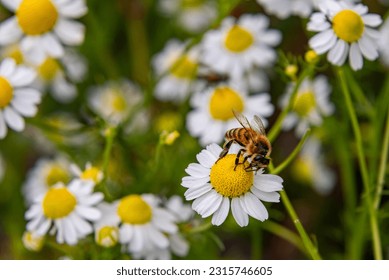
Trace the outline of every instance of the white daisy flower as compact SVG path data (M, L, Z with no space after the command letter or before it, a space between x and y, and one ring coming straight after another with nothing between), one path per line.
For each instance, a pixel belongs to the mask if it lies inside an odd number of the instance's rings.
M62 56L64 52L63 44L71 46L79 45L83 42L85 30L84 25L74 20L86 14L87 10L84 0L62 1L64 0L1 0L5 6L16 14L3 22L0 26L0 45L6 45L19 42L22 50L25 55L37 62L41 62L48 56L57 58Z
M113 247L118 244L119 238L119 222L115 219L110 219L110 216L115 212L115 208L113 204L110 204L106 202L102 202L96 207L101 211L102 215L100 219L94 224L95 234L95 242L100 246L108 248Z
M64 243L71 245L76 245L78 241L93 232L93 226L89 223L98 220L101 216L100 211L94 206L103 200L103 193L93 193L94 184L90 181L73 180L66 186L62 183L57 184L38 197L25 214L27 222L26 229L37 236L43 236L47 234L56 235L56 241L61 244Z
M219 159L222 148L216 144L210 144L196 156L199 163L190 163L186 171L189 175L182 179L182 186L188 189L185 193L186 200L193 200L192 208L204 218L208 217L212 215L212 224L218 226L222 224L227 217L231 206L232 215L240 227L249 225L249 216L261 221L268 219L268 213L262 201L269 202L279 202L281 196L276 192L282 190L282 185L283 179L277 175L267 174L263 174L263 168L256 172L248 172L244 169L249 166L248 162L235 166L235 160L238 152L241 147L235 144L232 145L228 154L224 157ZM243 156L239 161L243 162Z
M319 126L322 122L322 117L329 116L334 112L334 106L329 99L331 91L331 88L326 77L321 75L312 80L307 78L301 83L294 101L291 112L286 117L283 123L283 127L286 131L296 126L296 135L301 137L310 126ZM282 108L286 107L290 101L290 99L294 85L292 83L285 94L280 100L280 104Z
M389 41L389 16L385 21L383 25L381 26L380 31L379 41L378 41L380 56L383 64L387 67L389 67L389 47L388 49Z
M200 90L205 87L205 82L197 79L196 80L199 66L199 62L200 48L195 46L186 51L187 44L172 38L166 45L163 51L154 56L152 63L156 75L159 79L156 85L154 94L157 99L163 101L183 102L191 92Z
M28 174L27 179L23 185L22 189L27 205L31 205L36 198L43 194L47 192L50 188L58 183L68 184L72 178L70 167L70 163L63 157L58 157L54 159L41 158L37 161L34 167L30 170Z
M26 231L23 233L22 240L23 244L26 249L31 251L38 252L41 250L44 244L44 237L42 236L37 236L33 233Z
M186 126L190 134L195 137L199 137L200 144L204 146L214 142L219 143L223 141L225 132L229 129L241 126L233 115L233 109L242 113L249 119L255 115L259 115L266 126L267 122L263 117L268 117L274 112L274 107L270 102L270 95L266 93L248 96L246 92L233 85L221 84L215 87L210 87L203 92L195 93L190 100L193 110L188 113Z
M285 19L293 15L299 16L303 18L308 17L311 13L314 7L314 0L256 0L261 5L268 14L274 15L281 19Z
M177 25L187 31L195 33L200 32L204 30L216 19L217 13L216 5L215 1L205 0L158 0L158 7L161 12L162 13L169 17L174 17L177 22Z
M314 13L311 17L307 27L309 31L320 32L309 40L309 46L319 54L323 54L328 52L327 57L328 61L333 64L339 66L343 65L348 57L349 64L353 70L360 70L363 66L363 57L369 60L375 60L378 56L378 48L377 41L379 37L379 32L373 28L380 25L382 21L381 17L376 14L368 14L368 7L361 4L356 5L348 2L340 1L338 2L329 0L321 3L320 8L320 12Z
M109 81L102 85L93 87L89 89L88 104L92 110L106 121L114 125L124 122L128 119L133 110L143 102L143 96L139 87L128 80L124 79L120 81Z
M11 44L0 48L0 55L1 59L10 58L12 58L18 65L22 64L26 64L25 62L25 58L20 48L20 45L18 44Z
M325 163L321 146L321 144L318 139L310 137L306 142L298 157L292 166L292 173L301 181L309 184L320 194L324 195L328 195L334 188L336 179L334 171L329 168Z
M272 65L275 61L277 56L274 47L280 43L281 39L281 35L280 31L268 29L269 19L265 16L260 14L254 15L245 14L238 19L230 17L223 20L219 29L208 31L204 36L202 43L203 53L201 57L201 61L215 71L219 73L226 74L233 78L241 78L254 67L266 68Z
M23 117L32 117L36 115L37 111L37 104L39 104L41 99L41 95L37 90L30 88L30 86L37 74L31 69L24 66L17 66L13 59L7 58L2 61L0 65L0 139L4 139L7 134L7 126L16 131L20 131L24 130L25 124Z
M82 180L89 180L93 182L95 184L99 184L102 180L104 176L102 171L99 167L94 166L89 162L87 162L84 170L81 170L76 164L72 164L70 165L70 169L74 176L79 179Z
M169 247L169 240L166 234L172 234L176 233L178 229L173 215L168 211L159 206L159 199L152 195L148 194L137 195L132 194L124 197L112 203L109 208L106 208L105 219L110 221L111 225L119 227L119 243L123 245L126 252L133 254L139 254L143 256L145 251L147 252L159 249L164 249Z

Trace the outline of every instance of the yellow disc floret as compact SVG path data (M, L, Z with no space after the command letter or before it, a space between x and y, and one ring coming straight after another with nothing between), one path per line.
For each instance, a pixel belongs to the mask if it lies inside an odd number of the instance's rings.
M251 33L247 30L237 25L234 25L228 32L225 38L225 46L229 51L237 53L242 52L249 48L253 43L254 39Z
M198 64L189 57L187 55L183 55L174 62L170 70L173 76L178 77L176 78L191 80L195 78L197 72Z
M19 24L24 33L28 35L39 35L43 34L52 30L56 23L58 18L58 12L51 0L23 0L19 6L18 10L16 12L16 16Z
M52 186L59 182L66 184L70 181L70 175L68 171L59 165L57 164L55 164L51 166L47 173L46 178L46 182L47 186Z
M228 87L222 86L215 88L210 100L210 113L213 118L217 120L221 120L225 121L234 118L233 112L233 108L235 111L242 112L244 108L244 104L241 96L234 90Z
M333 29L337 36L341 39L349 43L356 42L361 38L364 31L364 23L360 15L355 12L351 10L342 10L334 16L333 21Z
M115 246L117 244L119 236L119 231L117 227L113 226L104 226L97 232L96 237L96 243L101 246L107 248Z
M52 81L55 77L57 74L59 70L60 72L61 67L57 60L52 58L48 58L37 68L40 77L46 81Z
M293 105L293 110L301 117L307 117L310 112L316 107L316 101L314 93L310 91L305 91L307 92L300 93L297 95L295 101Z
M70 193L68 189L64 187L58 188L52 188L48 190L43 200L42 206L44 214L47 218L52 219L59 219L67 216L75 209L77 202L76 197L71 193Z
M0 109L7 107L9 103L10 103L13 97L13 89L11 85L8 81L8 80L0 76Z
M253 184L254 178L254 172L248 172L244 169L250 165L247 161L245 164L238 164L235 169L235 164L236 154L229 154L224 157L220 159L217 163L212 166L210 174L210 181L214 189L220 194L226 197L238 197L244 194L249 191ZM242 162L242 156L239 161Z
M118 206L117 212L119 216L124 223L135 224L145 224L151 221L152 215L152 210L150 206L143 200L141 196L137 195L129 195L123 198L122 198Z
M80 177L85 180L91 180L95 182L95 183L99 183L101 181L102 177L102 172L97 167L91 166L87 168L86 168L82 173Z

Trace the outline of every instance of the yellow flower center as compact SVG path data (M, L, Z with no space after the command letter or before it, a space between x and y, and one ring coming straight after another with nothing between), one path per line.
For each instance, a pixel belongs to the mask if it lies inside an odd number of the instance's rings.
M296 178L302 182L311 183L313 178L313 171L311 167L311 162L308 160L300 157L296 159L295 164L292 165L292 173L295 174Z
M196 76L198 65L196 62L191 59L186 55L183 55L175 61L172 66L170 72L176 77L182 79L192 80Z
M308 92L299 93L296 97L293 107L293 110L301 117L305 117L316 107L316 103L315 96L312 91L306 91Z
M254 39L251 33L247 30L237 25L234 25L228 32L225 39L225 44L226 48L232 52L236 52L237 53L245 51L248 48L253 44L254 40Z
M61 67L58 62L58 61L52 58L47 58L38 68L38 72L40 77L45 80L48 81L52 81L55 77L57 74L59 70L60 72Z
M29 232L24 232L22 239L23 244L28 250L37 252L41 250L43 246L44 242L44 237L42 236L35 236L33 233Z
M19 24L24 33L28 35L39 35L47 32L51 30L55 25L57 21L58 17L58 12L56 8L50 0L23 0L19 6L18 10L16 12L16 16Z
M210 181L215 190L220 194L226 197L238 197L244 194L249 191L253 184L254 178L254 173L245 171L245 168L249 166L249 163L241 164L237 165L234 171L235 165L236 154L229 154L224 157L220 159L217 163L212 166L210 174ZM243 157L241 157L239 162L243 162Z
M154 121L156 131L160 132L160 133L166 130L168 131L172 131L176 130L180 128L182 124L182 119L181 115L174 111L168 111L170 112L163 113Z
M123 198L122 198L120 202L118 207L117 212L119 216L124 223L135 224L139 224L139 225L147 223L151 221L152 215L152 210L150 206L143 200L141 196L137 195L129 195Z
M118 232L118 228L113 226L104 226L99 230L97 235L96 238L96 243L101 246L104 247L112 247L116 245L118 240L119 233Z
M11 101L13 97L13 89L11 85L8 81L8 80L0 76L0 109L3 108L7 107L7 106Z
M17 48L15 49L14 49L7 54L7 56L13 59L14 59L17 64L22 64L24 61L24 57L21 51L19 51L21 50Z
M111 94L113 94L111 102L112 108L117 112L122 112L126 110L127 104L126 100L125 99L122 95L122 94L116 91L115 91Z
M70 176L68 171L59 165L53 165L48 172L46 176L46 182L47 186L52 186L59 182L66 184L70 181Z
M101 171L97 168L93 166L91 166L83 171L80 177L85 180L91 180L95 182L95 183L99 183Z
M216 87L211 97L210 102L210 108L209 106L211 116L215 119L220 120L226 121L234 117L232 109L239 112L242 112L244 108L244 104L242 99L239 93L228 87Z
M65 217L71 213L76 207L77 201L74 195L68 191L68 189L64 187L59 188L52 188L48 190L43 200L43 211L45 216L50 219L59 219Z
M359 40L363 34L364 28L364 23L360 15L355 12L351 10L342 10L334 16L333 21L333 29L337 36L341 39L347 42L351 43Z

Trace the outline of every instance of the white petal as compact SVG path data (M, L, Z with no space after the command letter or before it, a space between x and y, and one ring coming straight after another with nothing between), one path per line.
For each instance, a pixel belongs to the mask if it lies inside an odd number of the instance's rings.
M59 8L59 13L63 16L67 17L68 18L77 18L81 17L86 14L88 9L87 8L84 1L82 0L74 0L72 1L66 1L62 4L63 3L58 4Z
M58 57L62 57L64 53L64 49L60 42L58 40L53 34L49 33L48 33L44 35L41 40L42 46L47 54L48 54L48 56L56 58Z
M260 190L256 188L252 188L251 191L253 193L262 201L269 202L273 202L278 203L280 200L280 194L276 192L265 192Z
M382 19L380 15L376 14L366 14L368 15L363 15L362 18L364 22L364 24L371 27L375 27L379 26L382 22Z
M74 245L77 244L77 239L78 241L76 230L74 226L69 218L64 218L62 221L63 225L64 237L65 244L66 243L70 245Z
M222 196L215 191L213 190L212 190L200 197L195 200L192 205L192 208L204 218L209 216L213 214L219 207L222 201Z
M210 144L206 146L206 150L207 150L213 154L216 158L219 158L220 153L222 152L222 148L218 145L214 143L213 143L211 144Z
M75 214L74 213L71 217L72 221L78 235L81 236L85 236L93 232L93 228L90 223L86 222L86 221Z
M51 220L47 219L45 220L44 220L34 232L35 233L39 236L41 236L45 235L48 231L52 223Z
M11 78L16 68L16 63L13 59L9 58L6 58L1 62L0 67L0 75L5 77L5 78L9 79L10 76Z
M37 111L37 109L36 105L30 102L24 100L20 98L14 98L11 102L12 105L15 110L21 115L27 117L32 117L36 115Z
M146 232L149 234L148 230L152 230L152 227L140 226L134 226L133 229L133 234L132 239L129 245L129 248L130 252L138 252L142 250L143 248L147 237ZM147 231L146 229L147 227Z
M79 45L84 41L84 37L85 29L84 25L78 22L69 20L61 19L60 19L56 25L55 30L56 33L62 42L68 45L75 46L75 45Z
M15 70L13 74L10 78L10 81L13 86L18 87L22 87L31 84L33 80L34 80L36 76L36 72L32 69L28 67L24 66L18 66Z
M213 187L209 184L205 184L205 185L198 187L194 188L190 188L186 191L184 195L185 195L185 199L189 201L197 198L205 194L211 190L212 188Z
M243 209L238 198L234 197L236 198L232 198L231 207L232 214L239 226L243 227L248 225L249 221L248 215L247 214Z
M212 220L212 224L218 226L222 224L224 222L228 215L230 206L230 199L227 197L223 197L223 200L219 208L213 215Z
M119 239L120 243L125 244L130 242L131 241L134 234L134 230L133 226L126 224L124 224L120 227L119 232Z
M372 40L365 36L363 36L358 42L359 47L364 57L365 57L369 60L375 60L378 56L377 46Z
M268 212L262 202L253 194L249 192L247 192L244 196L239 198L239 200L242 206L247 213L254 218L261 221L268 219Z
M197 178L202 178L209 177L210 173L210 169L203 166L197 163L192 163L184 170L191 176Z
M91 221L95 221L99 219L101 216L101 212L97 208L85 206L79 205L77 205L75 211L82 217L86 219Z
M18 89L15 89L14 93L15 97L15 99L21 99L25 101L26 102L37 104L38 103L41 101L41 94L36 89L28 88L22 88Z
M159 231L155 229L155 228L151 226L148 230L148 234L149 234L151 240L154 244L156 246L159 248L167 248L169 244L169 241L166 236Z
M202 150L196 157L199 163L203 166L207 168L211 168L213 166L217 159L217 157L207 150Z
M178 229L177 225L171 222L167 222L162 220L164 219L159 219L155 217L155 218L152 223L160 230L166 233L172 234L177 232L178 230Z
M310 39L309 42L310 47L315 50L318 54L321 54L325 52L319 52L318 53L317 49L321 49L319 50L322 51L322 47L331 44L333 44L334 38L336 38L335 34L332 29L330 29L319 33ZM329 49L328 47L327 51Z
M195 188L200 187L208 183L209 181L209 177L201 178L197 178L189 176L185 176L187 177L183 177L182 180L181 185L186 188Z
M331 63L339 66L344 64L345 59L347 58L348 50L348 44L344 41L339 39L336 43L334 47L328 52L327 58Z
M96 204L103 200L104 196L102 193L93 193L93 194L89 196L83 197L78 198L80 204L87 206L95 205Z
M22 1L23 0L2 0L1 2L10 10L14 12L15 11L16 11Z
M351 68L356 71L357 70L361 69L363 65L363 60L362 55L360 51L359 47L357 43L352 43L350 47L349 60Z
M14 43L19 40L22 36L22 31L19 27L16 17L15 16L3 21L0 25L0 45L6 45Z
M261 174L263 175L256 176L254 180L254 187L262 191L269 192L278 191L282 190L282 178L276 175L268 174Z
M4 118L9 127L16 131L20 132L21 131L24 129L25 125L24 119L17 113L16 114L15 110L8 106L4 110Z

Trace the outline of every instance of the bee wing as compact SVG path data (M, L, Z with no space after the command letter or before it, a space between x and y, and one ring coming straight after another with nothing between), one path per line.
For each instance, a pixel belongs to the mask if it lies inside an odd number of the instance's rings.
M252 130L253 129L257 132L263 135L266 135L266 133L264 125L260 117L256 115L254 117L254 121L252 126Z
M235 117L242 126L247 129L248 128L252 129L252 128L249 122L245 116L239 112L233 109L234 110L232 110Z

